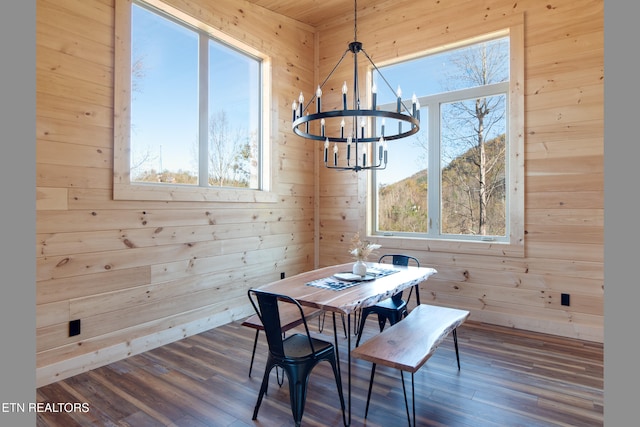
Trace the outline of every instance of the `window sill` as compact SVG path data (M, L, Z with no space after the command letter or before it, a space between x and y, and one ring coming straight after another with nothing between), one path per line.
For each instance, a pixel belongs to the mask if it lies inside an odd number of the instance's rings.
M370 238L372 242L380 244L384 248L396 248L410 250L453 253L505 257L522 258L525 256L524 243L524 239L512 238L513 242L483 241L455 240L449 239L438 239L418 237L372 235Z
M113 196L114 200L170 201L211 202L266 203L275 203L278 201L277 194L273 192L248 189L222 188L212 188L192 187L176 185L132 184L114 184Z

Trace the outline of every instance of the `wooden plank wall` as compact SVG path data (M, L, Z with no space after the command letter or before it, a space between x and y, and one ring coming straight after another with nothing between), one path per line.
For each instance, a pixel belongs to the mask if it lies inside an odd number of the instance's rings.
M272 104L274 184L279 203L211 203L114 201L112 197L114 0L37 0L36 166L37 178L36 302L37 306L37 381L40 386L247 315L246 288L321 265L350 260L346 251L350 235L363 227L362 214L367 195L363 178L321 169L314 175L320 147L302 142L290 131L290 106L300 90L311 94L320 75L324 79L353 36L352 16L344 16L317 29L319 41L313 39L317 30L238 0L171 0L172 4L249 43L273 58ZM396 46L398 53L455 40L458 31L525 13L526 111L525 258L427 251L423 244L405 243L401 248L384 246L384 252L401 249L440 271L423 286L423 300L469 309L473 320L603 342L603 78L603 1L579 0L556 3L457 0L446 2L383 1L359 15L359 36L376 62L385 59L375 46ZM68 338L68 320L82 319L82 334ZM571 307L560 307L559 293L571 292ZM314 72L316 45L321 68Z
M380 2L374 6L364 4L358 14L358 38L376 64L457 41L462 37L481 35L485 29L504 25L518 15L524 15L525 59L525 238L524 257L501 256L494 253L464 253L429 249L428 242L386 238L373 239L383 245L380 253L407 253L418 258L422 265L435 267L439 272L422 285L422 301L470 310L472 320L599 342L603 342L604 263L604 189L603 162L604 140L604 6L602 0L577 0L548 3L531 0L513 2L502 0L457 0L444 2ZM365 232L366 175L338 173L321 168L319 193L320 213L320 259L322 265L349 261L348 248L351 235L357 230ZM320 27L320 76L326 76L353 37L352 16ZM343 81L353 79L338 72L332 80L336 94ZM570 307L560 305L561 293L570 293Z
M312 92L315 29L236 0L196 1L175 0L170 3L271 56L272 64L273 191L277 194L277 203L213 203L113 201L112 192L113 138L114 0L37 0L37 159L37 284L37 380L39 386L204 330L250 314L246 291L250 287L313 268L314 263L314 196L313 151L308 144L291 144L290 120L291 102L301 89ZM68 321L81 319L81 335L68 337Z

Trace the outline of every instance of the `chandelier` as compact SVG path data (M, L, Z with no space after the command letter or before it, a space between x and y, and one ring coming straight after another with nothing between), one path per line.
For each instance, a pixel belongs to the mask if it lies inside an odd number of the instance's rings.
M293 120L292 127L295 134L313 140L324 141L324 165L330 169L359 171L386 168L388 158L387 149L387 141L395 140L411 136L419 131L420 105L414 93L410 111L404 104L400 87L395 91L363 48L362 43L357 40L357 4L354 0L354 38L330 73L318 87L311 100L305 105L302 91L297 101L293 100L292 107ZM371 101L370 108L362 107L360 97L358 75L358 55L362 53L397 100L395 111L377 110L377 88L374 83L371 88ZM323 87L350 51L352 53L354 65L353 90L353 101L350 109L347 102L348 87L346 80L342 87L342 110L322 111L321 99ZM339 129L339 134L329 134L328 129ZM315 103L315 114L306 111ZM381 119L379 135L377 131L377 119ZM340 150L338 144L347 145ZM386 121L391 121L391 127Z

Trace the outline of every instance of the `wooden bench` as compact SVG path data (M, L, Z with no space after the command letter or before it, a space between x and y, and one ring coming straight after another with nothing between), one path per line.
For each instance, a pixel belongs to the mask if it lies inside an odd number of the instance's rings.
M285 304L279 304L279 310L281 325L281 329L283 333L303 324L298 307L296 305L287 303ZM243 321L242 325L256 330L252 354L249 371L249 377L251 377L252 368L254 360L260 331L264 331L264 327L258 315L254 314ZM311 307L303 307L304 314L307 319L314 317L320 314L323 310Z
M421 304L414 308L407 317L353 349L351 354L355 358L373 362L365 413L366 419L368 410L375 370L377 364L399 369L401 374L406 409L409 426L412 426L404 380L403 371L411 372L412 390L413 423L415 427L415 410L414 377L415 372L422 367L449 333L453 333L458 369L460 369L456 330L470 315L469 311L431 305Z

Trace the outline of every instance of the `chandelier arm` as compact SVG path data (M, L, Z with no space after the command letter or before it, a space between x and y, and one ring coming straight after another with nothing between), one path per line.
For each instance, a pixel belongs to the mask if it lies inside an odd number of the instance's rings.
M351 51L347 48L331 71L324 80L319 86L322 89L326 83L333 74L338 67L346 56L347 52ZM303 111L306 111L316 99L317 95L314 93L312 97L309 102L305 106Z
M386 84L393 94L395 92L393 88L375 64L366 51L362 47L361 51L365 56L368 60L372 66L378 73L378 74ZM410 114L410 110L405 106L404 101L401 101L401 104L404 110L405 111Z

